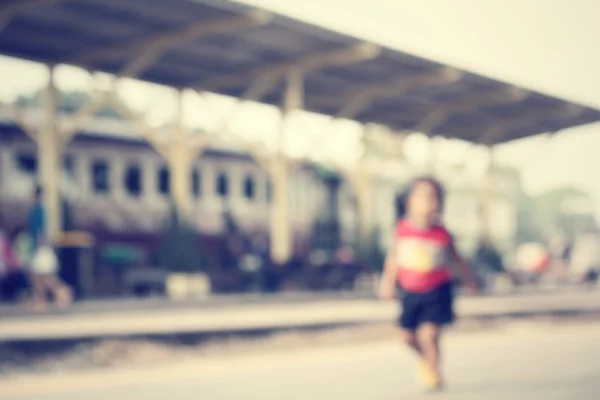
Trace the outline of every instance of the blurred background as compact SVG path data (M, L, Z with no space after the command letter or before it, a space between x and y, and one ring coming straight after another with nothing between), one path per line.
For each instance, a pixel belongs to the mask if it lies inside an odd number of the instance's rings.
M600 183L597 179L600 110L600 52L597 47L599 3L589 0L550 3L537 0L473 1L338 0L291 2L272 0L221 1L97 0L6 0L0 3L0 256L0 349L10 361L1 369L6 376L38 362L42 352L58 358L57 340L98 345L107 337L169 340L184 334L195 346L209 334L219 336L311 327L377 326L394 317L390 306L372 302L403 194L412 178L425 174L437 177L448 189L444 220L483 288L484 298L459 300L469 321L598 312ZM26 250L36 187L42 187L41 205L46 216L45 231L57 256L57 274L73 293L74 303L67 309L48 308L35 314L28 306L32 288ZM542 396L548 385L516 390L512 395ZM206 398L250 398L215 393ZM303 398L336 398L307 394Z

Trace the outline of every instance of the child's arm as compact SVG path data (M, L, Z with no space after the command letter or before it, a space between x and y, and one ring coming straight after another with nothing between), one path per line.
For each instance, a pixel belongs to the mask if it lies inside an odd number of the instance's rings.
M380 283L379 290L379 294L380 298L388 300L394 298L395 294L396 275L394 257L395 259L395 251L396 249L395 240L393 240L392 244L388 250L384 265L383 271Z
M461 278L465 281L468 286L472 290L477 294L479 290L479 286L475 277L472 270L462 258L459 254L453 242L450 245L450 252L453 264L454 264L458 271L457 271Z

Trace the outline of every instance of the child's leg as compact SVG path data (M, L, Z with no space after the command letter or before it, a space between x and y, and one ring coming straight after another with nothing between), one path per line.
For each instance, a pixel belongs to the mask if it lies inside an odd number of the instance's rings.
M404 293L400 298L401 313L398 319L398 326L400 329L400 337L403 343L416 352L419 357L423 355L417 337L416 333L419 323L419 313L420 309L418 299L419 301L419 296L411 293Z
M417 338L415 331L413 330L402 328L400 331L401 340L420 357L423 357L422 351Z
M435 323L425 322L418 328L417 333L418 344L421 350L423 359L427 364L435 375L437 379L441 382L441 375L439 367L440 363L440 346L439 344L441 331L441 327Z

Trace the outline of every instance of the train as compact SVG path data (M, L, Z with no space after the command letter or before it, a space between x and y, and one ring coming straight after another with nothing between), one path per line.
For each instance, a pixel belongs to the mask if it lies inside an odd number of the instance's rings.
M171 202L170 197L169 171L166 162L140 135L121 120L97 118L71 140L64 149L60 191L68 202L78 229L90 232L96 240L97 263L103 264L102 251L123 244L135 246L144 254L142 263L151 263L153 250L159 246ZM268 175L242 148L215 146L205 150L193 163L190 188L192 204L191 222L206 246L217 254L227 236L227 218L233 218L238 229L249 237L260 235L268 237L270 197ZM353 187L341 178L333 196L330 187L314 163L305 162L290 175L290 183L294 258L305 258L315 246L315 229L322 221L336 221L339 246L356 247L358 239L358 214ZM24 224L33 187L37 182L38 164L36 146L8 116L0 116L0 216L10 231ZM373 177L374 230L377 234L377 247L385 247L395 216L395 198L415 171L406 163L396 160L381 168ZM447 175L444 180L451 187L445 216L462 244L473 247L479 228L479 205L470 192L461 189L468 184ZM510 238L511 222L515 220L516 210L512 209L510 195L504 195L495 209L503 211L498 219L509 223L500 236ZM331 206L332 195L336 204Z

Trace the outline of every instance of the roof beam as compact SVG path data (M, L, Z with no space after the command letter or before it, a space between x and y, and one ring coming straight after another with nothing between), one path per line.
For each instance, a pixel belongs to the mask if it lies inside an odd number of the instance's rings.
M161 156L168 160L169 158L169 145L158 137L157 130L148 125L148 124L143 117L131 109L114 89L108 92L108 98L109 104L135 128L151 145Z
M187 26L180 30L162 33L149 38L139 38L127 43L107 46L96 50L87 51L74 56L69 62L80 64L87 64L117 56L125 56L139 49L143 49L127 63L121 72L122 76L132 77L137 75L159 58L168 48L181 43L220 34L234 32L239 30L268 24L272 19L272 15L264 11L255 11L243 16L225 18L209 22L204 21Z
M5 108L10 116L22 130L33 142L37 143L38 137L38 129L34 125L30 124L26 117L25 113L19 107L12 103L6 103L0 100L0 108Z
M490 145L496 142L498 138L508 131L525 127L544 122L545 120L558 119L566 119L575 117L582 114L585 110L582 106L570 104L558 108L538 110L510 120L500 120L485 130L477 141L482 144Z
M293 61L277 63L272 65L253 68L247 71L236 74L218 76L192 85L200 90L215 91L228 88L244 86L251 82L257 77L269 72L279 72L283 74L286 71L295 69L300 70L304 73L329 66L336 65L350 64L372 59L378 57L381 51L381 47L368 43L361 43L354 46L321 53L313 54Z
M115 90L114 88L98 94L81 107L62 130L62 138L64 143L68 142L76 134L78 130L83 128L86 123L110 100L110 91Z
M256 79L245 91L239 100L246 101L255 101L257 102L274 88L282 77L280 73L276 72L266 73L256 78Z
M474 95L466 98L461 101L440 107L436 106L418 125L414 131L424 133L431 137L434 130L454 115L489 106L499 104L518 102L523 100L530 94L522 89L512 87L502 91L496 91L479 94Z
M39 7L44 5L61 1L62 0L15 0L7 4L0 5L0 32L4 30L10 23L14 18L17 15L21 12L31 8Z
M388 81L366 86L354 91L349 95L347 100L340 108L335 118L353 118L368 107L377 97L389 95L399 96L417 88L425 86L433 86L451 83L460 80L464 74L456 69L450 68L442 68L433 72L422 74L417 74L409 77L404 76Z
M464 73L453 68L444 67L432 72L421 74L415 74L411 76L403 76L387 81L364 86L358 89L354 89L344 96L346 100L339 108L338 112L327 123L323 131L324 135L328 132L333 130L334 124L343 119L350 119L354 118L368 107L378 97L388 95L399 96L419 87L435 85L439 85L451 83L461 79ZM329 143L336 137L330 134L324 137L320 136L311 142L310 148L314 148L317 152L326 150ZM339 98L332 99L330 104L339 104Z

